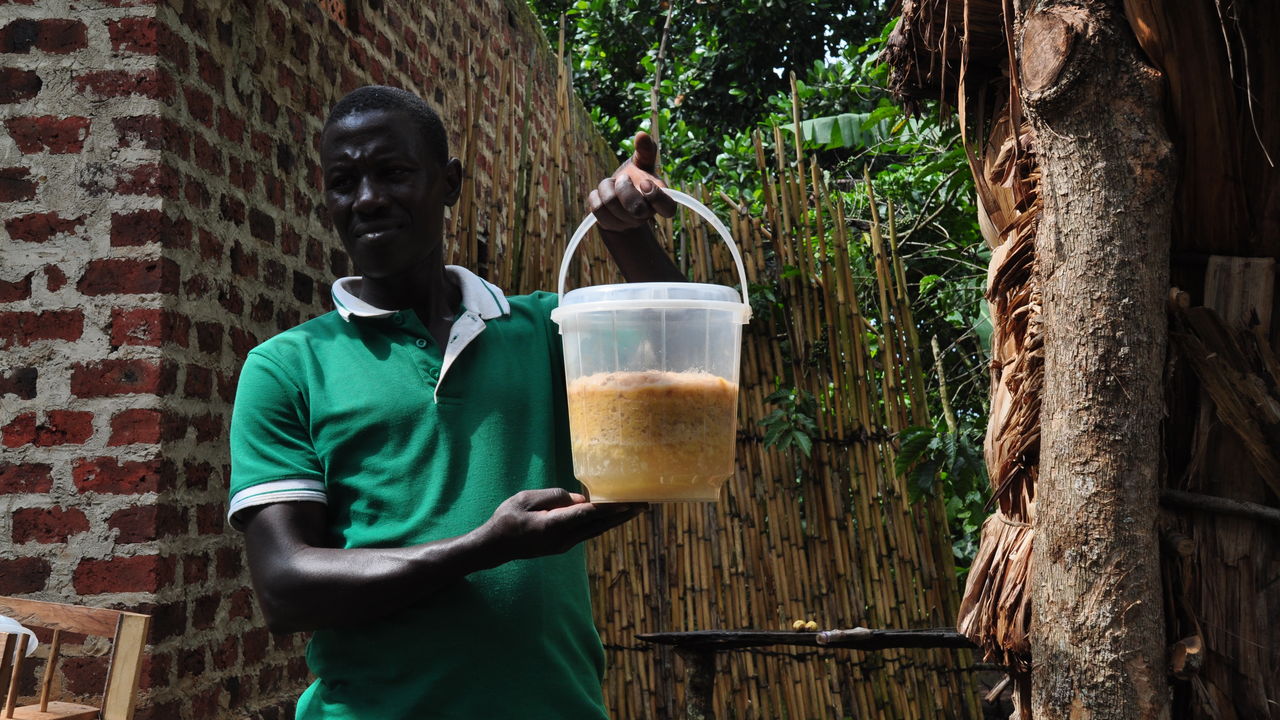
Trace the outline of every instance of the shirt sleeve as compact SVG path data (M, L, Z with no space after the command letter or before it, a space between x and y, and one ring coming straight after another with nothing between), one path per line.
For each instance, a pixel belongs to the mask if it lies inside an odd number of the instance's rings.
M327 502L322 467L312 442L309 427L306 397L286 370L274 361L255 350L248 355L239 377L230 430L231 474L228 519L235 528L242 528L237 513L247 508L276 502L299 501Z

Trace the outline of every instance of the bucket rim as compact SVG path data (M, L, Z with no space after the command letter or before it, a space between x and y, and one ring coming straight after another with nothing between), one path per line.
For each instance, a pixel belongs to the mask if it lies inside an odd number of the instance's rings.
M605 300L561 306L552 310L550 316L553 321L559 324L573 316L593 312L659 310L713 310L732 313L738 317L733 318L738 324L747 325L751 316L750 306L740 302L709 300L665 299L629 299L627 300Z

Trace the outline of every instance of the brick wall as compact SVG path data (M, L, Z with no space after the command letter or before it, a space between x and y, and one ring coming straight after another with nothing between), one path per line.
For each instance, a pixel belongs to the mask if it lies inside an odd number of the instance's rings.
M266 631L249 590L241 540L224 522L228 465L225 436L238 368L253 344L330 308L327 284L348 266L322 215L316 149L324 111L340 94L367 82L400 85L442 105L453 148L470 167L470 185L454 221L476 229L456 243L453 261L480 266L496 279L513 277L508 238L521 235L524 248L554 249L582 208L576 202L612 162L558 82L556 63L522 1L366 0L348 3L348 26L328 18L321 2L269 0L0 0L0 337L0 594L148 611L154 614L140 718L287 717L306 676L300 636L273 637ZM57 683L72 695L95 695L105 674L104 647L72 646ZM547 286L546 277L523 277L523 284ZM511 169L527 179L515 193Z

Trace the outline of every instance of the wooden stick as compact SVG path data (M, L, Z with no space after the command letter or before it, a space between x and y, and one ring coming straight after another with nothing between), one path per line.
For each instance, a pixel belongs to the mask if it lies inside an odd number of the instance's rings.
M42 680L39 702L40 712L47 712L51 689L58 660L61 642L61 630L54 630L49 649L49 655L46 663Z
M26 647L28 638L25 634L18 635L9 690L4 709L4 719L12 719L19 692L19 682L25 658Z
M1256 503L1172 489L1162 489L1160 498L1161 504L1178 508L1239 516L1273 524L1280 525L1280 509Z

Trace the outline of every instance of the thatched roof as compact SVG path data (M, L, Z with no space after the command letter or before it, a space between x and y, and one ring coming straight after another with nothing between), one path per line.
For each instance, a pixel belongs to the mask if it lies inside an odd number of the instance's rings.
M969 38L967 79L983 81L1001 75L1009 62L1001 0L901 0L899 22L889 39L888 47L882 57L891 67L890 86L895 93L908 100L939 99L954 105L964 50L965 25L967 21Z

